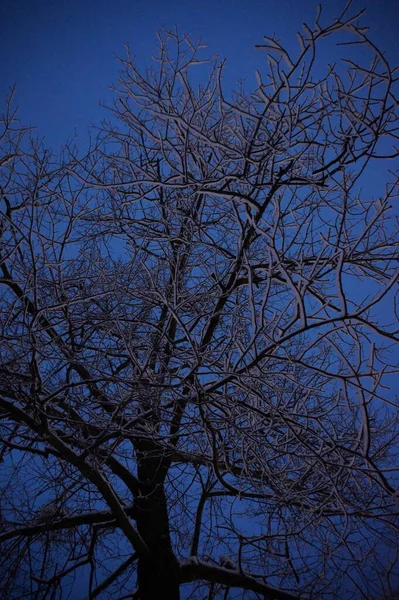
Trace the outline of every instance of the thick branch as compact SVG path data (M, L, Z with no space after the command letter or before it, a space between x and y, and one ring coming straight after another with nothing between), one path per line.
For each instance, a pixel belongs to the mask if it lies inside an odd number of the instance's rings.
M236 587L252 591L263 595L266 600L299 600L299 596L294 596L286 592L275 589L260 582L254 578L238 571L227 569L223 567L213 565L192 557L185 560L180 561L180 565L183 583L199 580L205 580L210 582L217 583L231 587Z
M22 536L28 537L41 534L46 532L72 528L84 525L100 524L109 525L115 524L117 526L115 517L111 511L98 511L79 514L74 516L61 518L52 522L40 523L10 530L0 534L0 543L7 541L7 540ZM127 516L134 518L136 512L133 506L125 508L125 512Z

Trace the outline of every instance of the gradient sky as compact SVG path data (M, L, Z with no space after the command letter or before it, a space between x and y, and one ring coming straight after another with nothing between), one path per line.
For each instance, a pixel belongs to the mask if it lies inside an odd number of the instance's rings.
M35 125L40 136L46 136L45 146L58 148L76 132L84 139L89 124L99 122L106 114L99 102L111 103L113 97L108 87L117 80L118 66L114 55L124 56L124 45L127 41L142 64L148 64L156 47L156 30L177 25L181 33L191 32L194 37L200 37L208 46L208 56L216 54L228 60L224 83L231 89L237 79L245 79L249 87L255 84L254 69L265 65L265 54L254 50L254 45L262 42L263 36L276 33L280 41L296 48L296 32L304 22L313 23L318 3L314 0L113 0L1 0L0 5L0 72L1 76L0 99L2 106L12 84L17 84L16 103L20 109L19 115L24 124ZM364 24L371 26L371 37L386 53L391 62L399 64L399 0L354 0L352 11L365 7L367 12L363 19ZM336 16L347 3L342 0L328 0L324 3L323 12L325 19ZM322 58L327 62L333 62L335 58L330 48Z
M111 104L113 96L108 87L117 80L118 69L115 54L124 57L124 44L128 42L132 52L143 66L148 64L156 47L156 31L164 27L171 28L176 24L181 33L191 32L194 38L201 37L208 47L207 54L210 58L215 54L227 59L225 84L230 90L238 79L245 79L249 87L255 84L254 69L265 65L265 53L254 51L254 45L263 41L263 36L276 34L278 39L289 48L296 48L296 33L304 21L313 24L318 0L112 0L0 0L0 111L12 85L16 84L16 102L22 122L27 125L34 125L39 136L45 136L45 146L58 149L77 132L83 143L86 138L87 127L108 115L99 102ZM392 63L399 64L399 0L354 0L351 11L355 12L364 7L368 10L361 21L370 27L370 38L383 50ZM346 0L325 0L324 5L324 22L338 15L346 4ZM328 63L336 59L330 48L321 59Z

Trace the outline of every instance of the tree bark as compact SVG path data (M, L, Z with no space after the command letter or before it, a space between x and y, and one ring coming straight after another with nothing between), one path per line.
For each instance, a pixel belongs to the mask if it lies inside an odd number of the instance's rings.
M164 485L164 475L166 471L160 457L151 457L149 451L138 458L138 476L143 485L143 494L136 498L135 505L137 512L137 528L149 549L149 556L139 556L137 573L138 581L139 600L153 600L157 598L167 598L171 600L180 600L180 584L181 580L179 563L173 551L171 542L167 506Z

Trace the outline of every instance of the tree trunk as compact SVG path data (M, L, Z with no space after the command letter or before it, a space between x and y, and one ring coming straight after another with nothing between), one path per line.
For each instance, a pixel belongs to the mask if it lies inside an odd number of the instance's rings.
M162 459L150 457L146 455L138 459L138 472L139 478L145 485L143 495L137 498L135 504L137 511L137 527L140 534L149 548L149 556L140 557L138 563L138 588L140 600L154 600L158 598L167 598L171 600L180 600L180 570L178 561L174 555L171 543L166 499L163 481L165 469L162 468Z

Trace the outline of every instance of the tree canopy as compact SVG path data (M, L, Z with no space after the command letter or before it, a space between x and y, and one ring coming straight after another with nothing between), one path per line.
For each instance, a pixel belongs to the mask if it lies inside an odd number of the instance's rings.
M296 53L288 53L273 36L257 46L265 57L265 68L251 92L242 85L232 94L223 89L223 62L206 60L205 48L173 30L159 33L157 54L147 70L141 71L127 48L109 119L84 153L71 142L58 159L18 121L11 99L2 116L0 167L0 381L1 489L0 493L1 591L4 598L52 599L81 594L81 598L202 598L393 598L398 584L398 486L397 469L398 403L392 391L397 365L398 238L393 206L398 194L396 72L347 10L331 24L323 26L320 11L313 27L303 26ZM346 61L324 66L317 60L319 44L330 38L346 45Z

